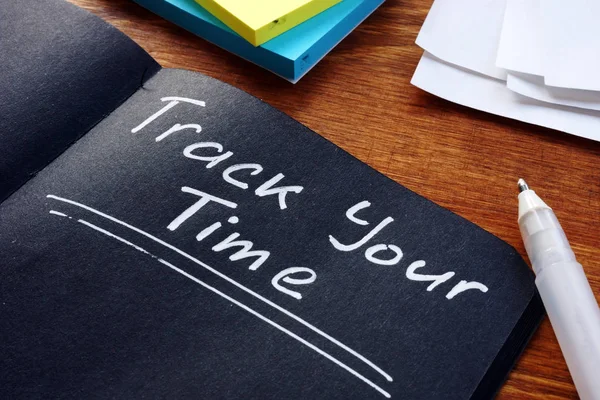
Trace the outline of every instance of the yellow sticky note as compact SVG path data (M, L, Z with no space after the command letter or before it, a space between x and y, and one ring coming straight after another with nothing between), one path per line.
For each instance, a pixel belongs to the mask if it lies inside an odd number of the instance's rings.
M196 0L199 4L229 27L255 46L259 45L279 35L323 11L340 2L342 0Z

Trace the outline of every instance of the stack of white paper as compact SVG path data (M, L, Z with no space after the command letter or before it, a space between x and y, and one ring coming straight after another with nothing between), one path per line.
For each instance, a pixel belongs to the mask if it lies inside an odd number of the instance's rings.
M460 104L488 112L539 125L600 141L600 0L461 0L435 0L417 39L417 43L425 52L412 79L414 85L435 95Z

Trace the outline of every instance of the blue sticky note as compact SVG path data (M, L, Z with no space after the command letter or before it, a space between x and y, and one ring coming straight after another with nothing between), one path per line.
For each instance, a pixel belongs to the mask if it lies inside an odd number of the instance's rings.
M192 0L133 0L137 3L168 20L197 35L294 83L302 77L328 53L338 43L376 9L382 4L384 0L345 0L290 30L256 48Z

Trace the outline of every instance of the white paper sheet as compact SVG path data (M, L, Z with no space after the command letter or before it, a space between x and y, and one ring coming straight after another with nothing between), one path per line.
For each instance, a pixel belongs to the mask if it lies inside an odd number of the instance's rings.
M552 86L577 89L600 91L600 0L541 0L541 6L546 42L546 56L544 62L544 75L546 84Z
M542 21L540 7L540 0L507 0L496 62L498 67L514 71L543 76L543 62L545 57L544 42L543 38L544 28Z
M506 79L506 71L495 66L506 0L435 0L415 42L426 51L449 63L499 79Z
M588 110L577 109L545 103L522 96L509 90L503 81L486 77L441 61L426 52L422 57L411 81L412 84L432 94L453 102L487 112L530 123L551 128L594 140L600 141L600 112Z
M545 102L561 105L586 109L600 111L600 92L575 89L560 88L548 86L544 84L544 78L539 76L508 72L507 87L511 90L522 95Z

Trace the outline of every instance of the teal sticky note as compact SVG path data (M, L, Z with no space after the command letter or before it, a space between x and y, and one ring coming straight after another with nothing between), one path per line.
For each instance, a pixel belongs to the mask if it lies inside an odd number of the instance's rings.
M252 45L199 5L193 0L133 0L153 12L195 34L290 81L295 83L315 65L338 43L376 9L382 4L384 0L345 0L301 24L258 47Z

